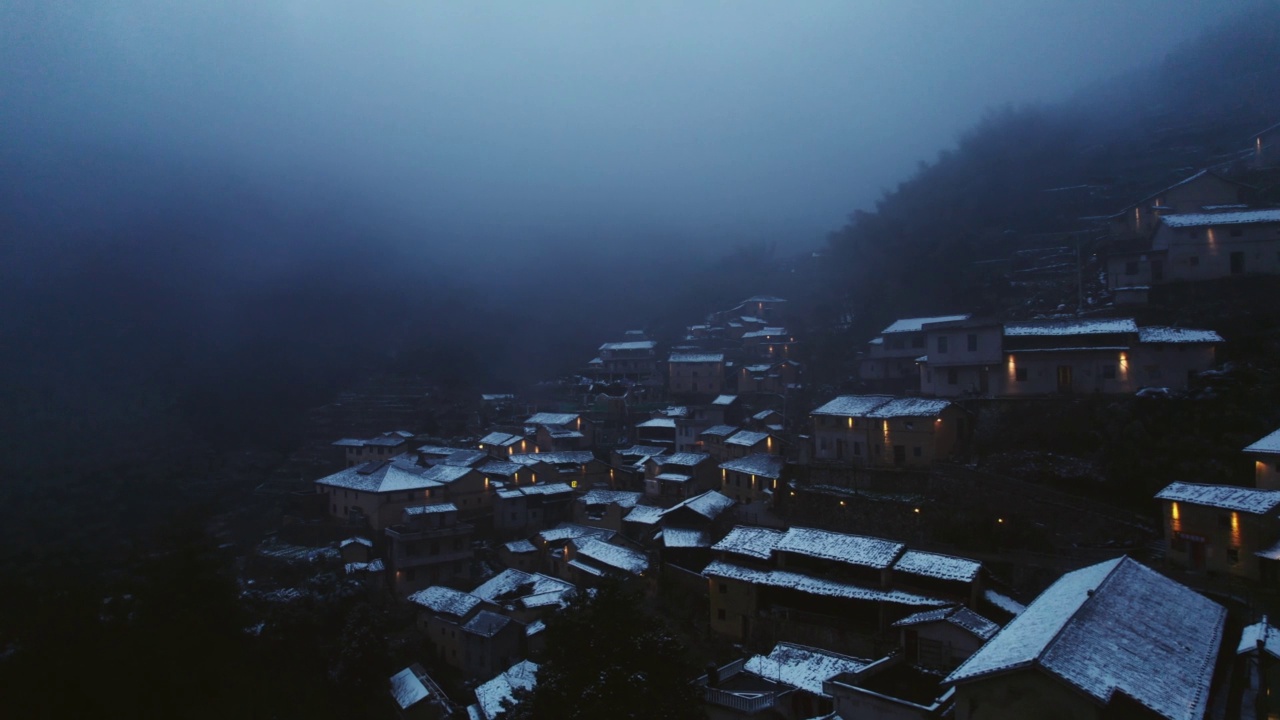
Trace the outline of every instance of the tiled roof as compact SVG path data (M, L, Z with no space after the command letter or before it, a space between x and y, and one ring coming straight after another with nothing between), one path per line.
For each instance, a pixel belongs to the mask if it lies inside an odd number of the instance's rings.
M579 415L575 413L546 413L545 412L535 414L524 421L524 425L536 426L537 425L552 425L561 426L569 424L578 419Z
M648 559L644 554L637 551L603 542L594 538L582 540L575 540L574 543L577 548L575 559L584 558L606 566L632 574L639 575L646 571L650 565Z
M830 560L856 566L884 569L890 567L906 549L903 544L873 537L845 534L811 528L793 527L787 531L776 547L777 551Z
M316 484L338 487L364 492L379 493L412 491L441 486L441 482L438 477L429 474L429 469L420 467L403 458L397 458L392 460L374 461L351 467L317 480Z
M507 704L514 702L514 691L519 690L532 690L536 684L536 676L539 668L537 664L526 660L518 663L494 678L482 684L475 689L478 708L484 720L494 720L506 710Z
M672 353L669 358L669 362L674 363L719 363L724 361L724 355L720 353Z
M922 330L924 324L935 323L960 321L969 319L972 315L966 314L961 315L954 315L900 319L896 321L882 331L883 334L897 333L902 332L918 332Z
M913 614L893 623L893 627L906 627L928 623L945 621L969 632L983 641L989 640L1000 630L1000 626L963 606L954 606L946 608L925 611Z
M623 508L631 508L637 505L643 494L638 492L603 489L592 489L580 497L579 501L586 505L616 504Z
M1217 343L1225 342L1217 332L1211 330L1191 329L1159 326L1139 327L1139 342L1144 343Z
M952 604L946 601L896 590L886 590L874 587L867 587L853 583L810 576L802 573L776 569L759 569L749 568L722 561L714 561L704 569L702 574L707 577L717 577L766 586L791 589L800 592L819 596L858 600L879 601L913 607L939 607Z
M1222 485L1211 485L1176 482L1164 488L1156 495L1156 499L1181 502L1243 512L1260 515L1272 512L1280 503L1280 490L1264 490Z
M824 650L785 642L776 645L768 656L755 655L746 662L743 669L760 677L804 690L815 695L824 696L822 683L842 673L856 673L868 667L873 661L839 654Z
M915 550L907 550L893 565L895 571L936 579L969 583L975 581L983 566L979 562L957 557Z
M721 469L769 478L776 479L781 476L785 463L785 459L777 455L757 453L741 458L730 460L720 465Z
M746 447L750 447L767 439L770 435L766 432L760 432L743 430L728 438L725 442L728 444L738 445Z
M1119 319L1078 319L1014 322L1006 323L1003 330L1004 336L1065 336L1107 334L1125 334L1138 332L1137 326L1132 318L1123 318Z
M1200 227L1220 225L1265 223L1273 223L1280 222L1280 209L1264 209L1233 212L1173 214L1162 216L1161 220L1164 225L1173 228Z
M689 498L662 512L663 516L673 513L682 508L686 508L708 519L714 519L726 510L736 504L734 500L712 489L695 497Z
M432 586L417 592L409 596L408 600L438 614L451 615L457 618L465 617L469 613L482 601L478 597L451 588L440 586Z
M774 549L784 535L783 531L763 527L743 526L735 526L727 535L711 548L716 551L721 551L758 559L767 560L771 558Z
M881 419L904 417L917 417L932 418L952 404L948 401L943 400L920 398L895 398L869 412L866 417Z
M872 410L893 399L891 396L881 395L844 395L834 399L812 411L811 415L823 415L845 417L863 417Z
M1126 557L1078 570L1063 576L945 680L949 683L966 682L997 673L1035 665L1106 705L1118 691L1160 716L1174 720L1197 720L1205 715L1215 661L1222 638L1226 610L1197 593Z
M1244 452L1262 454L1280 454L1280 430L1277 430L1244 448Z

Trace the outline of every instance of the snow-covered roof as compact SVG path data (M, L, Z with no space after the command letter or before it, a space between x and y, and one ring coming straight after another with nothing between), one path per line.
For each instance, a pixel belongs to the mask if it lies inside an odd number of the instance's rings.
M437 477L430 474L430 469L417 466L406 458L401 456L390 460L377 460L351 467L317 480L316 484L336 487L363 492L379 493L412 491L438 487L442 484Z
M785 463L785 459L777 455L758 453L727 461L719 466L721 469L769 478L776 479L781 476Z
M687 483L693 479L691 475L679 473L659 473L653 479L665 482Z
M672 353L669 358L669 362L674 363L719 363L724 361L724 355L720 353Z
M514 691L519 690L532 690L536 684L536 678L539 666L532 662L526 660L517 663L494 678L478 686L475 691L478 706L484 720L494 720L505 711L504 705L514 702Z
M492 637L511 623L511 619L503 615L487 610L481 610L463 626L463 630L470 634L485 637Z
M1211 485L1174 482L1157 493L1156 499L1213 507L1259 515L1271 512L1280 504L1280 491L1220 485Z
M544 425L562 426L572 423L580 417L577 413L552 413L543 412L537 413L525 420L523 424L531 426Z
M403 510L405 514L411 516L421 516L440 513L451 512L455 512L459 509L452 503L437 503L433 504L421 505L407 507Z
M918 332L922 330L924 324L961 321L970 319L971 315L964 314L962 315L954 315L900 319L896 321L882 331L883 334L907 332Z
M539 573L527 573L513 568L509 568L491 578L475 588L470 594L495 605L502 605L525 597L550 593L572 593L576 589L574 585L568 582Z
M624 518L624 522L631 522L648 525L655 524L659 522L664 511L663 508L653 506L637 505Z
M812 411L811 415L823 415L845 417L864 417L867 413L893 399L891 396L881 395L843 395L834 399Z
M614 450L619 456L626 457L646 457L664 454L666 448L655 446L634 445L628 448L621 448Z
M417 673L423 669L419 667L411 666L405 668L390 678L390 693L397 704L402 710L406 710L420 702L430 697L431 693Z
M1000 629L999 625L962 606L953 606L946 608L923 611L911 615L893 623L893 627L906 627L936 622L947 622L969 632L983 641L990 640Z
M664 517L682 508L686 508L708 519L714 519L730 507L736 504L734 500L714 490L710 490L697 496L685 500L661 512Z
M1077 688L1105 706L1118 691L1161 716L1178 720L1204 717L1216 656L1221 643L1226 610L1216 603L1130 559L1121 557L1064 575L945 680L949 683L958 683L1034 665Z
M728 438L725 442L729 444L751 447L765 440L769 437L769 433L743 430Z
M771 558L773 550L784 535L783 531L763 527L745 526L735 526L728 534L712 547L713 550L726 552L753 558L767 560Z
M358 572L377 573L385 570L385 564L381 558L376 558L369 562L361 562L347 563L344 567L345 574L353 574Z
M353 536L353 537L345 539L340 542L340 547L346 547L353 544L359 544L366 547L372 548L373 542L369 539L358 536Z
M651 459L660 466L672 465L692 467L697 465L709 459L710 455L706 453L692 452L682 452L670 455L655 457Z
M723 394L716 397L711 403L711 405L718 406L725 406L730 405L737 401L738 395Z
M1025 610L1025 606L1015 600L992 589L988 589L984 591L984 599L990 604L1011 615L1015 616L1020 614Z
M1248 446L1244 448L1244 452L1258 454L1280 454L1280 428Z
M656 341L645 340L643 341L611 342L602 344L598 349L600 352L611 351L624 351L653 350L656 346Z
M500 402L514 400L516 396L513 394L481 394L482 401L489 402Z
M782 415L775 410L763 410L758 412L752 416L752 419L760 421L767 419L771 415L775 414Z
M939 607L952 604L947 601L906 592L859 585L854 583L814 577L801 573L778 569L755 569L717 560L707 566L702 574L707 577L717 577L773 587L786 588L812 595L858 600L879 601L914 607Z
M1175 214L1162 216L1161 221L1167 226L1173 228L1204 227L1208 226L1242 224L1273 223L1280 222L1280 209L1262 209L1233 212L1199 213Z
M742 304L751 303L776 303L787 302L787 300L779 297L766 295L755 295L741 302Z
M530 542L524 539L520 539L504 544L504 548L513 553L527 553L536 552L536 547Z
M868 413L867 417L880 419L906 417L917 417L932 418L952 404L948 401L936 399L918 398L895 398L875 408Z
M634 427L641 428L662 428L673 429L676 427L675 420L669 417L653 418L638 424Z
M546 483L513 488L509 488L497 491L497 496L505 500L523 496L545 495L567 495L575 492L571 485L567 483Z
M441 466L461 467L460 468L470 467L485 460L489 457L486 451L478 450L459 450L451 454L445 458Z
M702 431L699 435L707 435L720 437L724 438L730 436L739 430L737 427L729 425L725 425L714 425Z
M1115 319L1077 319L1013 322L1004 324L1003 335L1007 337L1036 336L1066 336L1108 334L1125 334L1138 332L1137 326L1133 318L1117 318Z
M872 664L871 660L862 659L786 642L777 643L768 656L755 655L742 666L746 672L824 697L823 682L843 673L857 673Z
M505 446L517 443L524 438L518 435L495 431L486 435L479 440L479 444L484 445L496 445Z
M582 540L575 540L574 544L577 549L576 559L585 558L600 564L629 573L639 575L646 571L650 565L648 559L643 553L633 550L604 542L594 538L590 538Z
M684 528L668 527L659 532L664 548L698 548L711 546L710 538L706 531Z
M562 522L553 528L540 531L537 535L542 541L546 543L572 540L577 538L590 537L605 539L612 538L616 534L609 530L565 522Z
M873 537L845 534L811 528L793 527L787 531L777 545L775 550L811 557L836 561L851 565L879 569L889 568L903 552L906 546L900 543Z
M638 492L603 489L592 489L580 497L579 501L586 505L615 504L623 508L631 508L637 505L643 493Z
M557 465L583 465L596 459L591 451L558 451L556 452L528 453L512 455L507 459L511 462L526 466L541 463Z
M1280 632L1269 624L1268 618L1264 615L1260 622L1247 626L1243 630L1237 648L1237 654L1245 654L1257 651L1260 640L1266 652L1276 658L1280 658Z
M441 586L432 586L414 593L409 596L408 600L438 614L449 615L459 618L465 617L469 613L481 602L479 598L452 588Z
M928 578L969 583L977 579L982 567L980 562L952 556L916 550L907 550L893 566L895 572L901 572Z
M1193 329L1158 326L1139 327L1139 342L1144 343L1221 343L1224 339L1216 332L1211 330Z
M523 465L506 461L492 460L476 468L481 474L507 477L511 477L524 467Z

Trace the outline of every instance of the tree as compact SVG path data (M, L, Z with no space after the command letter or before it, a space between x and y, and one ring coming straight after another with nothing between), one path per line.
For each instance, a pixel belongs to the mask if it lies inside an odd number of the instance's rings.
M696 674L685 657L684 649L660 620L645 607L639 594L621 583L611 580L599 586L593 594L580 593L574 601L547 622L547 654L539 669L535 688L518 699L520 704L503 714L503 720L630 718L680 720L704 717L692 680Z

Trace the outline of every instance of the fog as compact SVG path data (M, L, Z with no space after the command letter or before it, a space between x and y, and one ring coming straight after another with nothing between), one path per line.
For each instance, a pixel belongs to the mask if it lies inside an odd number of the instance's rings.
M377 357L395 356L430 334L435 359L482 367L481 380L506 385L529 380L656 311L662 295L694 280L681 274L742 244L772 242L788 253L814 247L853 210L867 207L995 105L1058 101L1084 86L1147 64L1218 18L1219 3L1008 0L999 2L467 3L285 1L197 4L150 0L86 3L17 0L0 6L0 176L0 278L5 306L7 400L86 418L85 398L116 384L170 382L178 395L257 400L304 376L318 389L277 401L309 403Z

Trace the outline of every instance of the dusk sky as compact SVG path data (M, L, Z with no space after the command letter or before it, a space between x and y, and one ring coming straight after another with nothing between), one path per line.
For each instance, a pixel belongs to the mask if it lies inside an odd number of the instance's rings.
M56 164L66 143L140 154L192 173L209 165L284 191L318 181L387 216L379 220L431 252L464 257L482 248L551 243L577 248L616 236L662 243L692 241L814 243L935 155L994 105L1063 100L1079 88L1159 60L1168 49L1219 19L1222 3L1191 0L933 2L906 0L892 2L354 3L308 0L197 4L146 0L84 4L38 0L0 5L0 118L7 152Z

